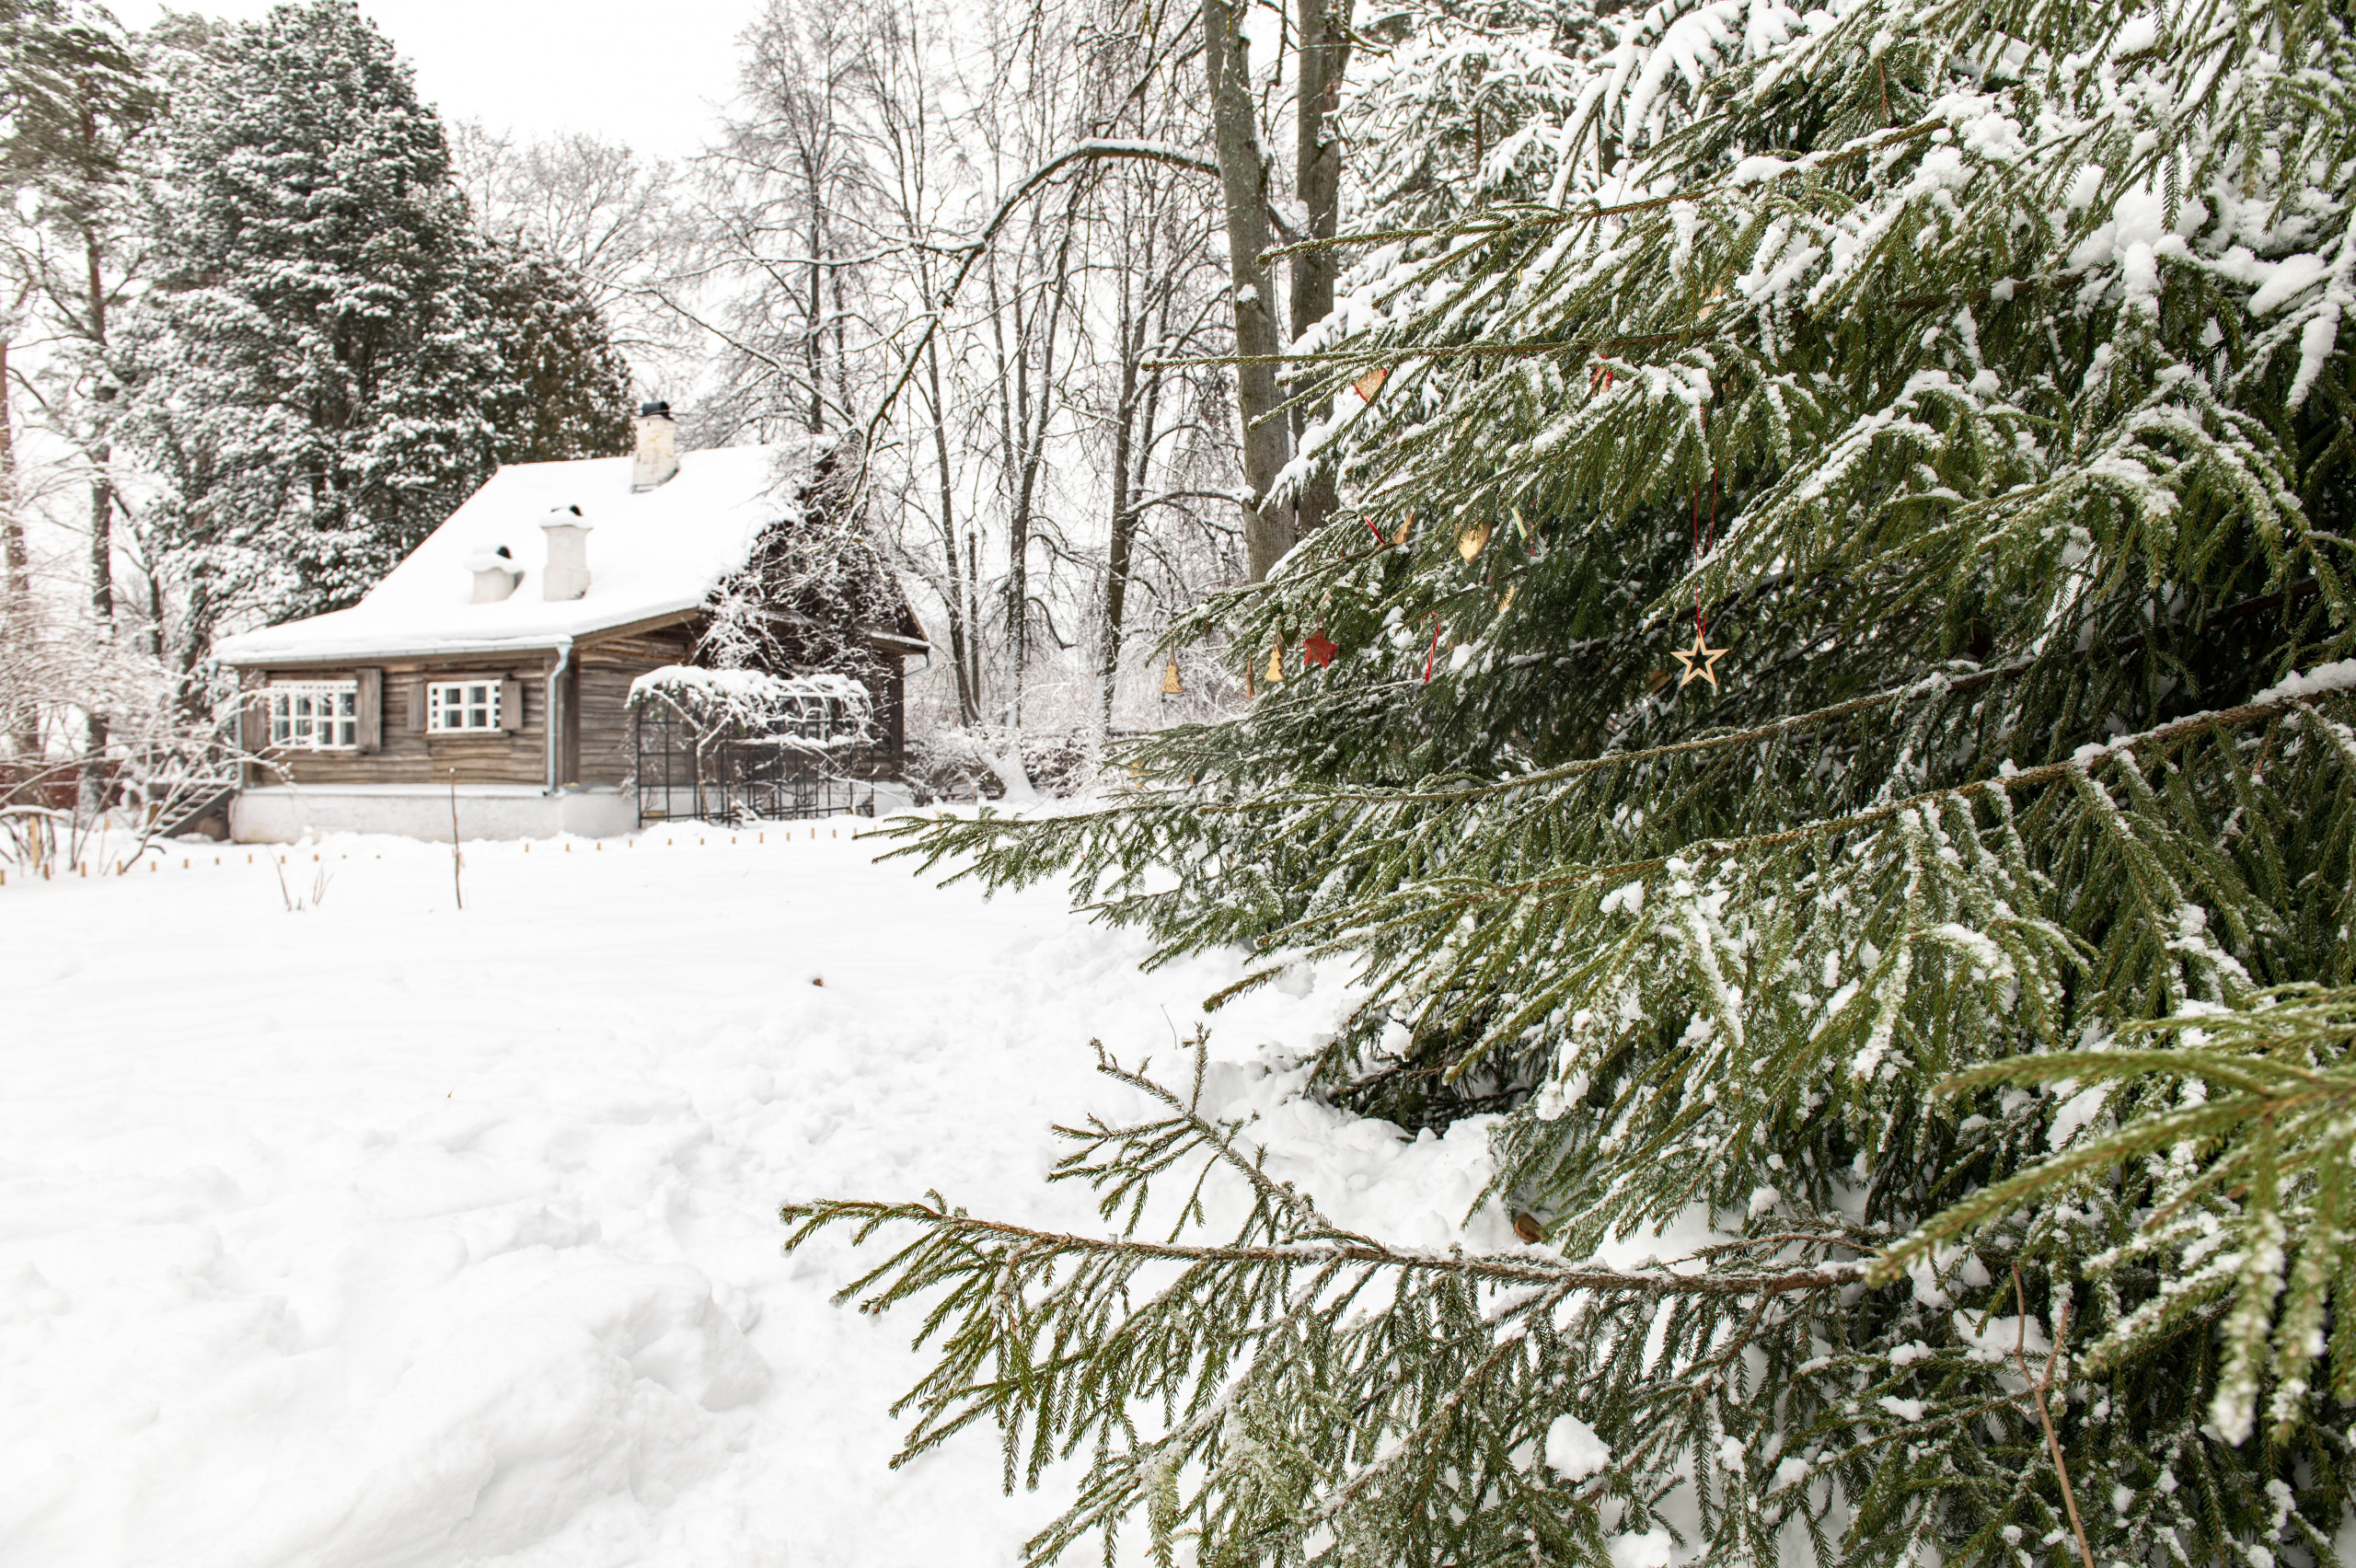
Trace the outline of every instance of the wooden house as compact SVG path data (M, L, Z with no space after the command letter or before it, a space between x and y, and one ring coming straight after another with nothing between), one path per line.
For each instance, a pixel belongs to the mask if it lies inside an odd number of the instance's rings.
M775 445L677 453L668 409L658 403L641 411L633 456L502 467L362 601L351 608L227 638L214 651L240 678L243 748L268 760L251 765L229 813L232 835L242 841L283 841L309 832L351 831L448 837L454 787L465 837L625 833L636 824L633 718L625 702L633 681L653 669L698 661L722 585L761 582L756 564L811 518L813 490L824 490L826 457ZM904 594L878 562L874 588L859 598L868 622L838 629L861 649L880 736L870 757L874 772L897 772L903 744L904 658L929 651ZM768 612L777 621L807 623L819 607L780 604Z

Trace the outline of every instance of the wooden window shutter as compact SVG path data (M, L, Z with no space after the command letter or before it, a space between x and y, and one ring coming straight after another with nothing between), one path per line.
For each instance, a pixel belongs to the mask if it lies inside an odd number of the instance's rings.
M380 752L382 744L383 670L375 668L363 668L356 672L356 748L362 755Z
M424 733L428 727L428 682L422 676L404 683L406 729L412 733Z
M499 726L502 732L513 734L520 732L524 726L524 682L514 678L503 678L500 684L499 709Z
M239 719L239 745L248 754L259 755L268 744L268 698L266 686L248 686L242 694Z

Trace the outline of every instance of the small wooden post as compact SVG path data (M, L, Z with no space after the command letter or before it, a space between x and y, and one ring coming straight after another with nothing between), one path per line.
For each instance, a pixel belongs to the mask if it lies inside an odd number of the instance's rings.
M461 877L462 858L459 844L459 834L456 791L456 771L453 767L449 772L450 805L453 832L453 863L454 894L458 911L463 912L463 895Z

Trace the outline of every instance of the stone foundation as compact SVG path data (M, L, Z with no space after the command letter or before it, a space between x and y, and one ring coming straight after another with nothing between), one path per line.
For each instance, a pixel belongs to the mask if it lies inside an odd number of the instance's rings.
M381 834L448 843L452 836L450 790L428 785L338 786L259 787L242 791L230 805L230 836L241 843L279 843L333 833ZM572 789L553 793L528 786L460 786L456 792L457 832L462 841L544 838L565 835L595 837L627 835L638 827L635 791L613 788Z

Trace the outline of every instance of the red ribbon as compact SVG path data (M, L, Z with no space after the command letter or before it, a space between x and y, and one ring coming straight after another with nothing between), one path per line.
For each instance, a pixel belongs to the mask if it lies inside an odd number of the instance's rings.
M1706 546L1704 538L1699 479L1693 490L1693 563L1697 574L1707 553L1715 548L1715 513L1718 485L1718 470L1714 465L1711 479L1711 496ZM1698 639L1705 634L1706 627L1703 615L1701 585L1697 576L1694 617Z

